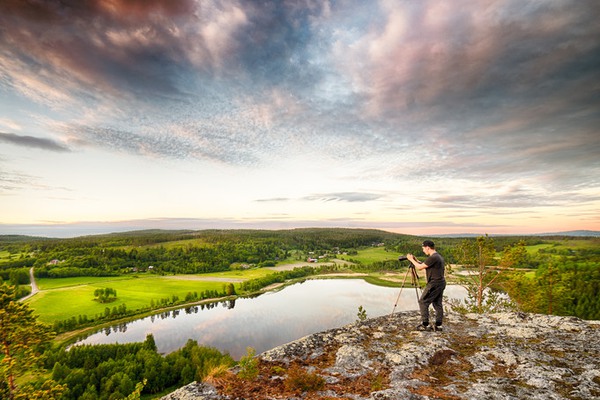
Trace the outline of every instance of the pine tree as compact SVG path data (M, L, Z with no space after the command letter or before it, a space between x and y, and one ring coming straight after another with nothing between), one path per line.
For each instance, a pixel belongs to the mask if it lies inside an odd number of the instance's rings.
M493 308L494 304L488 307L484 304L485 298L485 290L489 288L497 278L501 271L488 268L494 263L495 249L493 239L486 234L473 240L464 240L455 250L455 258L469 271L469 275L463 279L463 286L467 289L468 295L466 302L468 307L472 308L476 313L483 313L485 308Z
M5 393L1 393L2 389L0 389L0 397L11 399L26 398L15 382L16 377L35 365L40 356L39 352L43 344L49 343L52 338L52 334L49 327L39 322L28 305L15 300L15 288L1 283L0 288L0 346L3 357L0 363L0 388L7 388ZM47 387L48 392L52 392L52 388Z

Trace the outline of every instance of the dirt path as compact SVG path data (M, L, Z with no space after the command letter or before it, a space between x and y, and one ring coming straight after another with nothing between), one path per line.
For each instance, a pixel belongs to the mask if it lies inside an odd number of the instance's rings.
M35 280L34 273L34 267L31 267L29 271L30 276L31 288L31 293L23 298L19 299L19 301L25 301L33 296L39 292L39 289Z

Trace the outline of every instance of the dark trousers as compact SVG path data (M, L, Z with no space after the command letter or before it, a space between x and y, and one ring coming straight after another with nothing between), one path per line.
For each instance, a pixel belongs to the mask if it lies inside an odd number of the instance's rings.
M419 300L419 305L422 322L425 326L429 325L429 306L432 304L436 314L436 326L441 326L443 319L443 308L442 304L443 294L446 284L445 280L440 282L429 282L423 290L423 292Z

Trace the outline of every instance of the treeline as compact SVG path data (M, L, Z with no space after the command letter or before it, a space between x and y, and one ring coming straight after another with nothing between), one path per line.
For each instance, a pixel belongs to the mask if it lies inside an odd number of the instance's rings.
M400 254L411 253L420 254L422 237L368 229L316 228L307 228L277 231L261 230L143 231L103 235L87 236L69 239L50 239L25 242L21 240L4 245L12 256L0 263L0 270L35 266L37 276L54 278L78 276L112 276L135 271L146 271L151 266L155 273L187 274L224 271L233 263L240 263L261 266L272 265L278 260L287 258L292 250L307 253L311 251L350 251L383 243L388 251ZM527 245L536 244L543 239L534 237L511 238L498 237L496 243L499 252L508 243L523 239ZM459 238L436 238L436 244L442 251L457 245ZM444 251L448 263L454 262L450 251ZM181 240L181 244L173 243Z
M240 283L240 290L247 292L256 292L263 288L276 283L283 283L288 280L302 278L313 275L336 271L337 267L330 265L325 265L318 267L311 267L307 266L287 271L281 271L259 278L248 280Z
M151 270L155 273L189 274L226 271L234 263L245 263L260 266L264 264L273 264L274 260L287 257L287 253L275 242L264 242L248 241L246 242L221 242L213 245L170 247L159 246L155 247L135 248L131 249L94 247L95 248L70 248L57 251L49 251L39 256L35 263L36 277L42 277L59 278L77 276L110 276L139 271Z
M558 260L546 259L533 273L516 272L510 273L501 281L501 286L518 305L523 311L537 313L570 316L576 316L583 319L594 320L600 320L600 270L596 261L589 261L571 260L564 257Z
M59 384L68 386L61 399L70 399L103 400L124 398L134 391L137 383L145 382L142 394L154 394L170 388L183 386L195 380L201 381L214 369L222 365L229 367L234 365L234 360L227 354L223 354L214 348L199 346L197 342L190 339L184 347L163 357L158 352L153 336L149 334L143 343L100 345L73 346L67 351L62 348L47 349L42 358L42 367L52 371L51 378Z
M30 277L28 269L20 268L16 268L14 269L6 269L0 270L0 281L8 282L15 286L17 285L30 284Z

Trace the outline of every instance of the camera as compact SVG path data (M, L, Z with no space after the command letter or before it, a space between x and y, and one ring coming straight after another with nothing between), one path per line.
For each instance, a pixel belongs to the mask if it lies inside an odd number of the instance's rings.
M408 260L407 256L403 255L405 256L400 256L398 257L398 261L404 261Z

